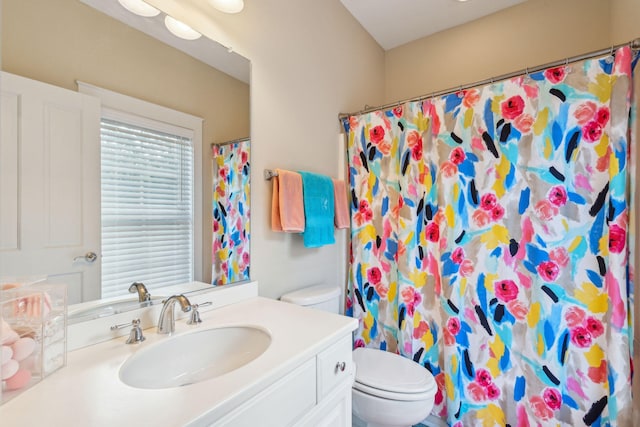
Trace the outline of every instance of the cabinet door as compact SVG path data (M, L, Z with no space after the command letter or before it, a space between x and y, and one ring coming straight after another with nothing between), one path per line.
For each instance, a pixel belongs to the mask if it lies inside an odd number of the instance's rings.
M346 379L350 377L353 370L352 349L352 343L351 336L346 336L317 355L317 361L318 366L317 375L317 390L318 400L321 400L332 392L332 389Z
M242 427L249 426L272 427L284 427L292 425L304 414L310 411L316 403L315 384L316 367L315 359L311 359L245 403L240 406L217 422L212 425L218 427Z
M352 427L352 390L353 374L351 371L342 381L333 388L327 397L319 402L317 406L296 424L296 427Z

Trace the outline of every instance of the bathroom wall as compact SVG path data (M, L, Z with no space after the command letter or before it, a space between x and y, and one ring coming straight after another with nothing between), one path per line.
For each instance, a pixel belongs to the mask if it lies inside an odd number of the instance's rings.
M384 52L337 0L254 0L247 2L247 31L239 42L245 46L247 55L252 61L252 136L253 140L252 223L252 277L260 281L260 294L270 297L278 297L284 292L314 284L344 285L346 276L346 230L336 232L336 244L316 249L303 248L301 236L275 233L270 230L271 183L261 180L262 169L277 167L296 170L305 170L337 176L344 164L339 161L339 151L345 147L338 142L339 127L338 116L340 112L361 108L365 102L381 102L383 93L377 91L383 86Z
M604 48L610 45L610 25L612 10L609 0L529 0L518 5L460 26L449 29L387 51L385 58L385 101L389 102L418 96L466 84L568 57ZM635 4L639 9L638 0L614 0L618 3Z
M251 277L259 281L260 295L276 298L288 291L315 284L345 285L346 234L344 230L336 232L337 244L315 249L303 248L301 236L276 233L270 231L271 183L261 178L264 168L280 168L311 171L336 176L344 165L339 160L340 145L338 141L339 127L338 114L362 108L365 103L382 103L384 95L384 52L342 5L338 0L246 0L243 12L234 16L218 13L203 0L147 0L152 4L173 15L250 59L252 64L251 97L252 173L251 192L252 208Z
M640 0L610 0L611 8L611 44L623 43L635 38L640 37Z
M211 283L211 181L210 142L221 142L249 135L249 105L250 89L248 85L119 22L75 0L42 1L38 0L3 1L2 8L2 67L6 71L76 91L76 79L204 118L202 151L204 196L203 201L203 257L204 281Z

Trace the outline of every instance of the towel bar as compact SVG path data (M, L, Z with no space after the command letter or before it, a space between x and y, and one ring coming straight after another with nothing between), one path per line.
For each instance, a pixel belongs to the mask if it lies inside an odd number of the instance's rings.
M264 172L264 179L266 180L270 180L274 177L278 176L278 173L274 170L269 169L265 169Z

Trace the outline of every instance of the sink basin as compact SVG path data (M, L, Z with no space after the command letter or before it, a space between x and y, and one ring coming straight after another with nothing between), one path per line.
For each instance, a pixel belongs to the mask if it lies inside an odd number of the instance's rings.
M265 330L251 326L233 326L200 330L168 338L145 349L141 349L125 361L119 372L120 379L129 386L146 389L159 389L184 386L220 376L242 367L258 357L267 350L271 342L271 336Z

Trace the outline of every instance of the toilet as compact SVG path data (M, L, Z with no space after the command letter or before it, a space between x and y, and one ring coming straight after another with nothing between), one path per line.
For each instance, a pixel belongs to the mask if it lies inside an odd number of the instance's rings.
M352 387L352 401L354 420L354 426L379 427L408 427L425 422L433 407L437 386L434 378L429 371L414 361L393 353L369 348L358 348L353 351L353 358L356 369L355 381ZM281 301L323 310L339 314L340 287L320 285L306 288L281 296ZM434 425L428 422L424 425Z

